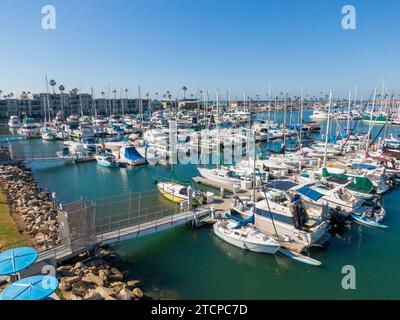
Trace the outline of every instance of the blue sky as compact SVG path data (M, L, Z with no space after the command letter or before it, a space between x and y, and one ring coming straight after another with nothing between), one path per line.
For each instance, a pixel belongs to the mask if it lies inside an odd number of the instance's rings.
M374 87L380 87L384 77L390 88L400 91L399 67L400 47L398 37L400 33L400 2L396 0L341 1L336 0L93 0L0 0L0 32L2 45L0 51L0 89L6 92L45 91L44 73L69 89L76 87L88 93L93 86L98 93L110 84L111 89L129 88L131 96L136 96L137 86L141 85L143 92L182 94L179 89L184 85L193 93L206 86L213 95L217 89L224 93L229 90L232 96L242 97L244 89L251 95L265 96L270 81L273 93L284 91L298 94L302 86L310 96L333 88L337 96L346 96L348 90L356 85L366 97ZM57 14L57 29L49 31L41 28L41 7L47 4L54 4ZM357 30L344 30L341 26L341 7L347 4L353 4L357 11Z

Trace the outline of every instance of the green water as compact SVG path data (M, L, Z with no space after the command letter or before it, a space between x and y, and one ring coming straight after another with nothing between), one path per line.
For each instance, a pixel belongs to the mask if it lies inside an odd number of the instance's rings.
M400 213L400 190L395 190L385 195L383 202L388 214L385 223L391 227L384 231L354 224L344 235L332 237L327 249L312 250L311 255L324 263L320 268L307 266L281 257L244 252L223 242L214 236L211 229L206 227L194 230L186 226L180 227L154 235L120 243L114 247L119 252L119 259L126 264L134 278L141 279L144 290L155 298L199 299L396 299L400 298L400 279L398 272L400 257ZM99 167L95 163L71 164L38 162L31 165L35 177L42 188L55 192L63 203L82 198L92 199L152 189L156 190L152 180L156 177L171 177L170 167L156 166L143 166L135 168L111 169ZM353 265L356 269L356 290L343 290L341 284L343 275L341 271L344 265ZM58 150L59 142L44 143L39 140L31 140L26 147L31 150ZM186 180L198 173L193 165L178 166L175 170L177 176ZM164 201L160 196L159 201Z

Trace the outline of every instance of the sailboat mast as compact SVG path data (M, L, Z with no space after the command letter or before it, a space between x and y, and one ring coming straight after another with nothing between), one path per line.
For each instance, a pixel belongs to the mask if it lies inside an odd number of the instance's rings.
M219 115L219 90L217 90L216 97L216 101L217 113L216 117L218 118L216 120L217 124L217 137L218 135L217 142L217 168L219 168L220 164L220 125L219 120L220 122Z
M45 74L46 90L46 96L44 102L44 109L45 119L45 123L47 123L47 112L49 101L49 92L48 81L47 74Z
M271 118L271 82L269 82L268 97L268 127L270 126Z
M374 90L373 99L372 111L371 113L369 127L366 146L366 151L365 156L368 152L370 141L370 137L372 129L373 123L373 121L372 121L375 108L376 98L376 89Z
M346 128L347 137L349 134L350 130L349 125L350 127L350 120L351 104L351 90L349 90L349 95L348 106L347 123L347 130ZM355 98L356 100L356 97Z
M300 124L299 143L300 153L302 153L302 140L303 124L303 116L304 98L304 87L302 87L301 94L300 111Z
M323 165L326 169L327 155L328 137L330 129L331 108L332 106L332 90L330 90L329 100L328 111L328 115L326 131L325 138L325 147L324 158Z
M143 108L141 96L141 92L140 85L138 87L139 106L140 118L141 119L140 123L140 127L143 132Z

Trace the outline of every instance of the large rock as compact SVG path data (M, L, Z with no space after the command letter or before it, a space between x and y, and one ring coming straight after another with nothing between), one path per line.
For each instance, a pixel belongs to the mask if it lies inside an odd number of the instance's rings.
M123 300L131 300L133 298L133 294L132 293L129 289L125 288L123 288L118 294L118 299Z
M82 278L79 276L75 276L71 277L63 278L63 279L65 282L66 283L70 285L71 285L79 281Z
M94 289L100 296L106 300L115 300L116 294L112 289L103 287L96 287L98 288Z
M144 295L142 291L138 288L135 288L132 292L134 297L140 299L142 299Z
M135 288L140 282L140 280L130 280L128 281L127 282L127 286L131 289Z
M84 298L84 300L103 300L102 296L95 290L94 289L90 289L87 293Z
M57 271L61 277L71 277L75 276L75 275L73 271L71 266L62 266L58 268L57 267Z
M104 286L104 281L101 277L97 276L90 272L91 273L87 273L81 280L83 282L93 283L100 287Z
M122 281L124 277L124 275L117 269L113 267L110 271L111 273L108 278L109 281L111 282Z

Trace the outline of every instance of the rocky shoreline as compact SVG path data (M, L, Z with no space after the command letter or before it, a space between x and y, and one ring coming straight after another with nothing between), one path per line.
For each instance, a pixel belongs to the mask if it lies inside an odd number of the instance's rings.
M60 282L59 292L64 300L123 300L142 299L146 298L138 285L141 281L135 280L126 280L129 275L127 271L121 272L114 266L115 254L106 247L99 247L92 251L84 253L70 261L60 264L57 269L58 278ZM0 165L0 183L8 199L11 214L17 225L19 231L29 239L32 246L41 251L61 243L60 235L58 231L57 210L54 203L51 199L51 193L41 190L34 179L30 169L20 163ZM7 156L8 149L1 146L0 154Z

